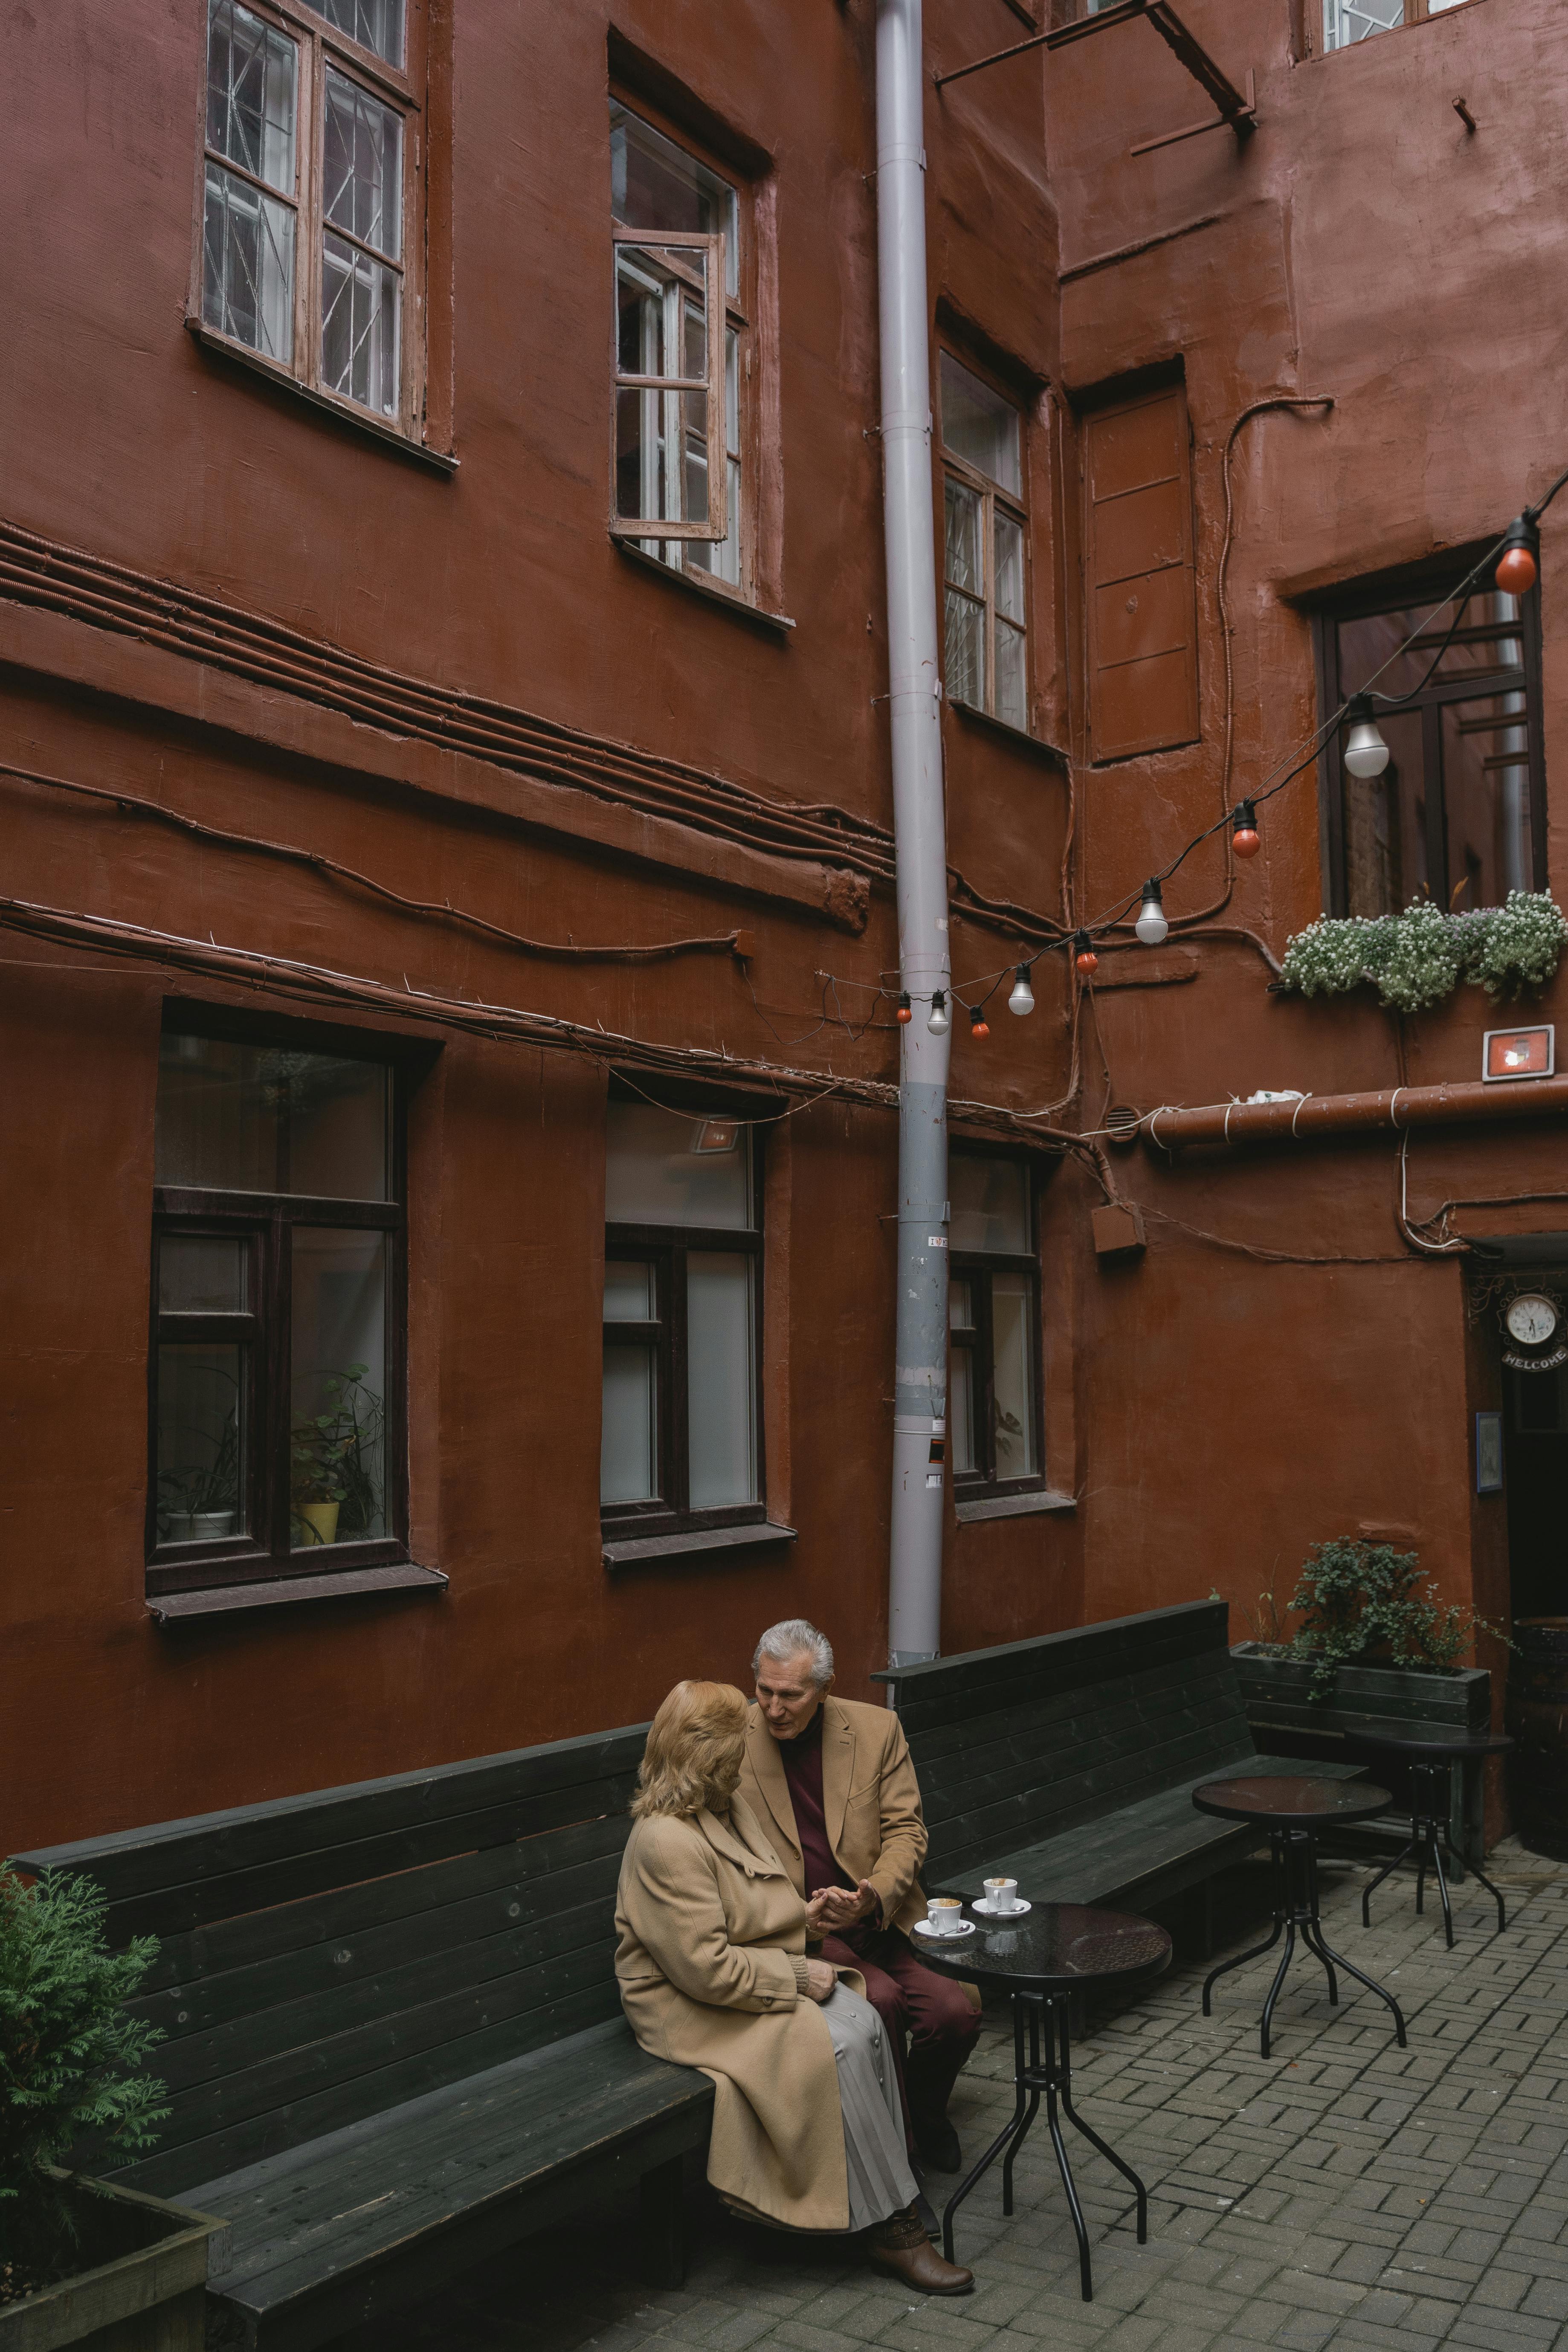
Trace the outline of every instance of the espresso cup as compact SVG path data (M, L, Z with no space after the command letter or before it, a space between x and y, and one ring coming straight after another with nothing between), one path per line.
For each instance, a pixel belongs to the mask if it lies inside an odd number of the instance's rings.
M1017 1883L1015 1878L996 1877L984 1880L984 1893L990 1907L996 1914L1011 1913L1018 1907Z
M934 1897L928 1900L928 1926L932 1933L943 1936L956 1934L962 1924L963 1905L957 1898Z

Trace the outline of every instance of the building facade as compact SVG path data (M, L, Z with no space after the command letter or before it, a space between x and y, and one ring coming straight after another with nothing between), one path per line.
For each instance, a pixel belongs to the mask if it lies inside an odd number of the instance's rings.
M467 9L438 0L76 0L7 26L13 243L0 578L5 1127L6 1844L32 1844L637 1720L683 1672L743 1679L757 1629L788 1612L829 1628L850 1696L885 1656L900 1026L880 493L873 0ZM1556 1380L1511 1378L1497 1318L1518 1287L1552 1295L1560 1128L1550 1115L1436 1127L1172 1151L1150 1112L1290 1089L1316 1097L1477 1078L1492 1011L1472 988L1415 1017L1271 990L1286 940L1321 913L1491 904L1558 877L1563 673L1549 513L1539 591L1511 605L1489 588L1385 730L1390 780L1359 795L1313 732L1563 465L1553 288L1564 205L1548 0L1188 0L1182 20L1252 110L1212 130L1213 95L1132 1L1047 25L1025 0L932 0L926 13L928 253L952 960L952 1320L942 1644L955 1651L1219 1591L1247 1606L1327 1535L1397 1532L1455 1598L1496 1616L1552 1602ZM1261 854L1238 864L1224 813L1306 746L1304 772L1260 809ZM1139 885L1220 821L1165 886L1166 941L1134 938ZM1504 1488L1477 1493L1476 1414L1503 1412ZM938 78L1046 32L1070 32L956 81Z

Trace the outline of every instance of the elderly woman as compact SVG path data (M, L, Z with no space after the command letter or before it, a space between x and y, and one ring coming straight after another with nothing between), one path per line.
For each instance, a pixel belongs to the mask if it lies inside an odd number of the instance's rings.
M729 1685L683 1681L668 1695L650 1727L618 1888L616 1971L624 2009L643 2049L708 2073L716 2088L708 2177L731 2209L777 2227L820 2233L866 2231L869 2260L925 2294L967 2293L973 2273L942 2260L916 2213L892 2053L858 1975L805 1956L809 1913L752 1812L736 1794L744 1753L747 1700Z

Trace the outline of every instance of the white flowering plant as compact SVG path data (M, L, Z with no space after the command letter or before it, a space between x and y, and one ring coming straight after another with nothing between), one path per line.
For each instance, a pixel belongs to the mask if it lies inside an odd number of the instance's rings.
M1279 990L1310 997L1348 993L1363 985L1374 987L1383 1006L1405 1013L1423 1011L1446 1000L1462 982L1482 987L1494 1002L1542 987L1553 977L1568 940L1568 921L1550 894L1514 890L1502 906L1449 915L1430 899L1415 899L1401 915L1374 918L1321 918L1289 940L1278 983Z

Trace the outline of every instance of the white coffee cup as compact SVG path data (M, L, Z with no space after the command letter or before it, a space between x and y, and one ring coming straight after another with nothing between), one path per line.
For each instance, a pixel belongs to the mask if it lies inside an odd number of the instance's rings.
M931 1933L942 1936L950 1936L958 1932L962 1925L963 1905L958 1898L931 1897L928 1901L928 1926Z
M999 1915L1016 1911L1018 1904L1017 1883L1016 1879L1005 1877L986 1878L984 1883L986 1900L992 1911Z

